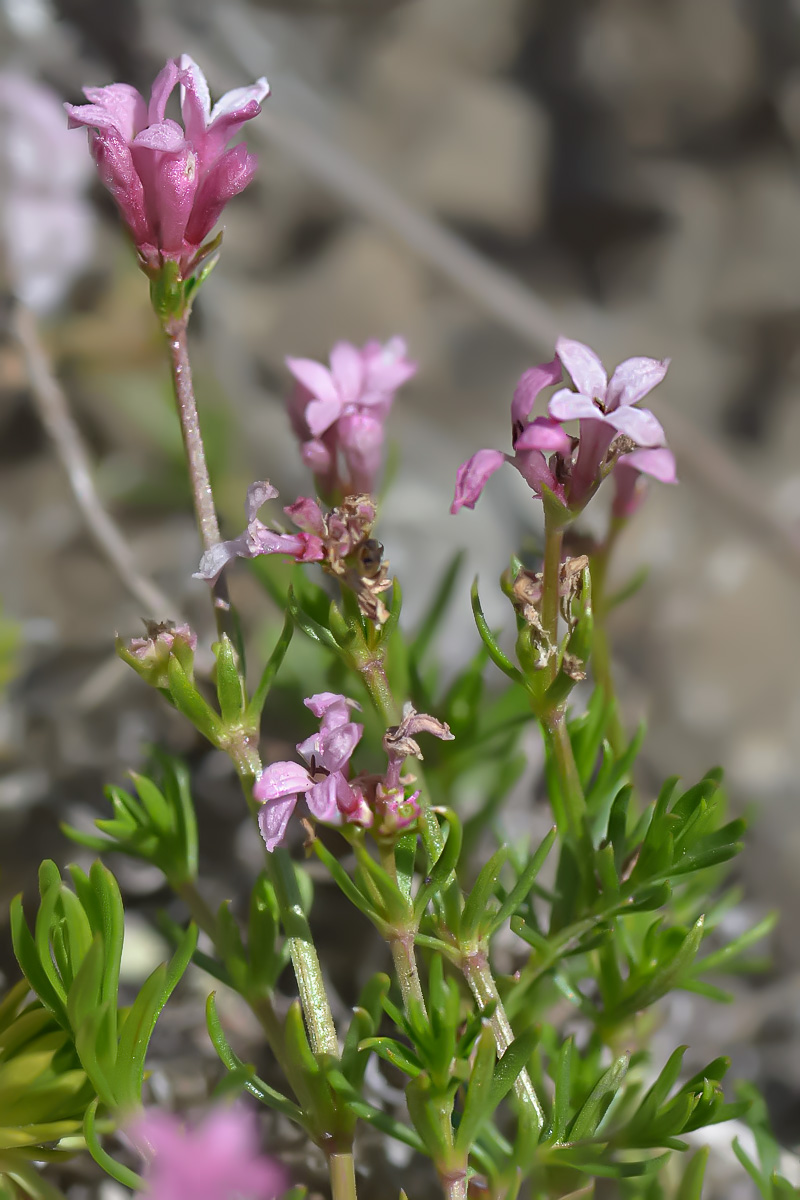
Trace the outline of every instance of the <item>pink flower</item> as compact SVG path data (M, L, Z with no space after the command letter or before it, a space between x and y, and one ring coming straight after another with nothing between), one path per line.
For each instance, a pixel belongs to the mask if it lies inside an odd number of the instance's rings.
M149 106L135 88L124 83L84 89L89 105L66 105L70 127L87 126L90 130L90 146L101 180L111 193L127 225L144 265L156 271L165 259L179 262L182 276L191 271L199 247L213 229L227 201L244 189L254 176L256 161L243 144L225 149L243 124L260 113L260 103L270 92L264 77L249 86L230 91L212 109L207 82L198 65L186 54L169 61L153 83ZM168 98L180 83L183 127L165 115Z
M397 336L384 345L371 340L361 350L347 342L337 342L330 355L330 369L310 359L286 358L287 366L298 382L289 404L289 412L294 430L300 441L303 460L314 474L322 495L331 500L358 493L373 493L381 466L385 423L397 389L415 374L416 364L407 360L405 342Z
M360 707L356 702L339 694L324 692L312 696L303 702L320 721L319 731L296 746L307 767L292 761L280 761L272 764L263 771L253 788L254 798L263 806L259 813L259 825L269 853L283 840L287 826L300 794L304 795L309 810L318 821L336 825L344 821L370 825L372 816L361 791L348 781L350 759L363 733L363 726L350 721L350 709Z
M617 367L609 380L598 356L582 343L561 337L556 342L557 356L572 379L576 391L564 388L555 393L548 405L549 416L558 421L579 420L580 445L572 473L569 498L572 508L582 507L601 478L601 470L608 451L615 438L620 434L635 446L647 448L664 447L665 435L662 427L650 410L635 407L666 375L670 361L639 357L626 360ZM638 469L649 473L646 465Z
M573 441L557 420L543 416L528 420L536 399L543 389L560 381L562 376L561 363L557 357L551 362L539 365L524 373L516 387L511 407L513 456L491 449L479 450L459 468L451 513L455 514L463 507L473 508L491 475L506 462L516 468L538 496L545 487L565 503L563 485L555 469L558 460L545 455L560 456L564 459L572 453Z
M644 498L644 486L643 473L664 483L677 484L675 459L671 451L665 447L649 449L640 449L619 457L611 473L615 483L615 494L612 506L612 515L616 518L624 519L633 515Z
M557 355L553 361L531 369L521 377L512 402L512 457L495 450L481 449L459 468L452 511L474 506L489 478L505 461L516 467L539 497L546 491L564 508L567 521L583 509L609 471L620 469L623 484L630 492L639 473L646 473L665 482L676 482L674 458L664 445L665 437L661 425L649 410L635 407L664 377L670 363L643 357L632 358L618 365L609 382L599 358L585 345L562 337L556 343ZM550 399L547 416L528 420L536 399L543 388L559 383L565 367L577 389L561 388ZM563 427L564 421L579 421L579 437L571 437ZM631 472L627 484L625 471Z
M228 562L237 557L252 558L265 554L281 553L289 555L299 562L321 561L324 556L324 548L320 537L306 532L295 534L278 533L270 529L259 520L256 515L265 502L278 496L277 490L267 481L258 481L248 488L245 507L247 526L244 532L235 539L220 542L205 551L194 577L214 582Z
M274 1200L287 1186L286 1173L280 1163L260 1154L255 1118L241 1106L211 1111L200 1124L191 1130L174 1114L155 1109L145 1111L127 1130L130 1139L148 1163L146 1174L148 1190L141 1200L249 1200Z

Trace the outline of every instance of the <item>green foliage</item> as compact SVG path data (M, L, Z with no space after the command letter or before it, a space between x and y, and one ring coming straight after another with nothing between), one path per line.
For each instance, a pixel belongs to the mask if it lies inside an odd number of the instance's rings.
M174 887L196 878L198 851L196 818L190 790L188 770L178 759L160 753L157 757L158 782L147 776L131 773L137 795L115 786L109 786L104 790L114 812L113 818L96 819L95 824L102 837L62 824L62 831L74 841L99 853L115 851L159 866Z

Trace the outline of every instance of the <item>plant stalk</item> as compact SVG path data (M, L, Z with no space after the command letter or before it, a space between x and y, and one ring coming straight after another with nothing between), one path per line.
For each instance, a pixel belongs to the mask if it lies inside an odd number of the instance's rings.
M498 1058L502 1057L514 1040L514 1033L500 997L486 954L482 951L461 958L461 970L478 1004L483 1008L491 1003L495 1005L490 1021L498 1052ZM543 1110L527 1069L522 1069L514 1085L514 1091L520 1102L533 1111L537 1134L543 1128L545 1119Z
M208 469L194 390L188 350L188 313L183 316L170 318L164 322L163 327L167 339L174 392L185 452L196 518L204 549L208 550L220 541L220 531ZM239 644L235 634L226 580L223 572L211 586L212 601L219 634L228 633L234 645Z
M352 1153L335 1153L330 1155L328 1161L332 1200L356 1200L357 1193L354 1160Z
M541 615L543 629L549 639L551 650L551 655L546 667L548 683L554 681L558 668L558 629L560 572L564 532L563 526L557 525L546 514L545 521L545 545L542 580Z
M593 675L608 702L613 708L608 727L608 739L615 754L619 755L625 750L626 738L620 715L613 675L610 644L607 627L608 608L607 579L610 556L624 522L618 518L612 521L606 540L590 561L594 615L593 641L591 658Z

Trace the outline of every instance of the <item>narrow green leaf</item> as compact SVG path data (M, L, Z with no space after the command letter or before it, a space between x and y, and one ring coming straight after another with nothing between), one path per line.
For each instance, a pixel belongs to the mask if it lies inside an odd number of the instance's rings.
M137 1193L145 1191L147 1186L144 1180L129 1168L113 1159L102 1147L97 1133L95 1121L98 1103L95 1099L86 1110L83 1125L83 1132L87 1147L92 1157L99 1166L110 1176L125 1187L132 1189Z
M486 935L491 938L505 922L517 909L530 892L534 882L548 856L557 836L557 828L553 826L540 844L532 858L523 870L514 886L497 912L491 916L487 924Z
M594 1135L607 1109L617 1092L628 1069L630 1055L626 1054L619 1058L603 1073L569 1128L569 1142L578 1142Z
M295 1103L262 1080L249 1065L242 1062L231 1048L220 1022L216 1006L215 993L211 992L208 997L206 1005L206 1019L210 1039L220 1059L230 1072L239 1071L243 1073L245 1088L262 1103L282 1113L294 1122L305 1128L306 1124L301 1110Z
M228 726L240 725L246 704L246 695L238 658L228 634L223 634L220 640L211 646L216 660L216 686L219 708L223 723Z
M514 682L524 684L524 678L518 668L514 666L499 646L487 623L480 602L478 590L478 580L476 576L471 591L471 597L472 609L477 629L485 647L495 665Z
M258 726L265 702L270 691L275 678L282 664L291 642L295 627L295 622L291 614L287 613L281 633L271 654L262 674L257 687L250 700L245 717L246 724L256 727Z

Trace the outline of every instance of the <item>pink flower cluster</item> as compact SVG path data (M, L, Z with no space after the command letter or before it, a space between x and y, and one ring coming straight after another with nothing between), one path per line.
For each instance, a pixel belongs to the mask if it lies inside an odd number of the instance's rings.
M407 359L405 341L395 336L384 345L372 340L360 349L348 342L338 342L332 349L329 368L310 359L286 358L287 365L297 382L289 403L289 413L294 431L300 442L303 460L313 473L320 494L332 504L349 495L374 493L381 466L385 423L397 389L415 374L417 365Z
M354 824L369 828L378 820L381 833L388 834L408 826L418 815L417 792L406 798L403 786L412 780L401 776L402 764L408 756L423 757L413 735L424 731L443 740L453 740L447 725L426 714L419 714L409 707L400 725L387 731L383 742L388 761L384 775L360 775L351 778L351 758L363 734L363 725L351 721L351 710L361 708L356 702L340 694L323 691L303 701L320 722L319 731L296 746L306 765L292 761L278 761L266 767L254 785L253 796L262 806L259 813L259 826L269 852L283 841L289 820L302 794L314 819L329 825Z
M186 54L168 61L153 84L149 106L133 86L117 83L102 87L83 89L89 104L78 106L66 104L70 127L87 126L90 130L90 146L101 180L113 196L145 266L156 271L166 259L178 262L183 276L190 272L199 248L214 227L227 201L244 189L254 176L256 160L243 144L225 149L244 123L260 113L260 102L270 93L266 78L226 93L212 109L208 86L201 69ZM183 126L166 116L167 103L176 85L180 85Z
M274 1200L287 1186L286 1172L280 1164L260 1153L256 1123L251 1113L242 1107L214 1110L194 1129L188 1129L174 1114L150 1108L130 1125L126 1133L148 1163L146 1174L148 1185L146 1200L228 1200L241 1197L250 1200Z
M667 483L676 483L674 456L666 446L664 431L652 412L637 405L665 377L669 362L642 357L627 359L617 367L609 380L597 355L584 344L562 337L556 343L556 359L527 371L519 381L511 404L513 455L482 448L459 468L452 513L465 506L473 508L490 476L506 461L517 469L538 497L546 491L572 516L581 511L608 473L613 471L617 485L615 515L626 515L635 507L639 475L645 474ZM535 402L543 389L561 382L563 369L570 375L574 388L561 387L549 400L548 415L529 419ZM568 434L563 423L578 420L578 437Z

